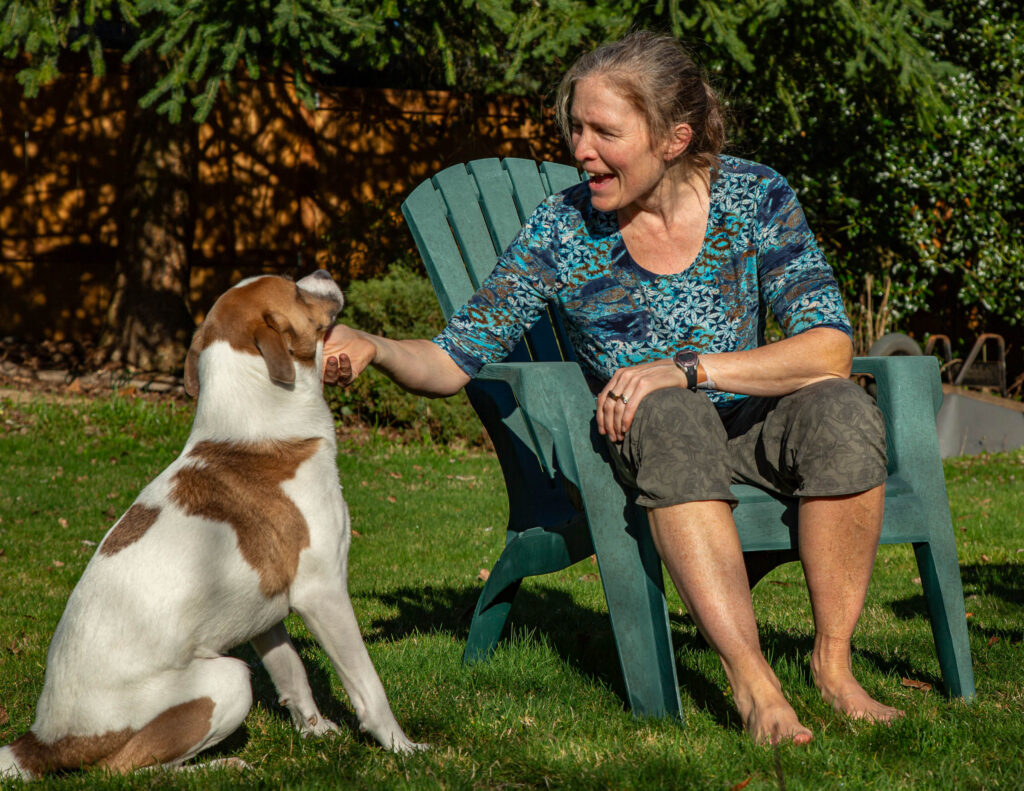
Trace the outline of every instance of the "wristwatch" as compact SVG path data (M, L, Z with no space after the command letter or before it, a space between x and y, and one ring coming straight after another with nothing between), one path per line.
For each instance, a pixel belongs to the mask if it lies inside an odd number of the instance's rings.
M698 378L697 368L699 363L699 357L697 353L692 351L679 351L674 355L673 360L676 366L685 373L688 389L693 390L697 390Z

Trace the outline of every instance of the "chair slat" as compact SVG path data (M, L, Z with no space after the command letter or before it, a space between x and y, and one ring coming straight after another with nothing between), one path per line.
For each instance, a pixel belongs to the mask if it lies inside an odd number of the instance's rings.
M511 243L522 227L514 200L512 184L506 172L497 159L485 159L468 163L467 167L475 181L480 197L480 201L485 219L491 232L496 249L502 252Z
M548 195L539 173L537 163L533 160L506 158L501 163L507 172L513 187L515 201L521 224L525 221Z
M475 290L468 273L461 252L449 226L446 207L443 200L430 181L425 181L418 186L402 204L402 211L418 248L446 319L467 301Z
M559 192L580 182L581 178L580 173L575 167L551 162L543 162L540 167L541 175L549 195Z
M464 165L458 165L443 170L434 177L433 181L445 204L474 289L479 288L480 284L493 269L499 253L484 218L476 185Z

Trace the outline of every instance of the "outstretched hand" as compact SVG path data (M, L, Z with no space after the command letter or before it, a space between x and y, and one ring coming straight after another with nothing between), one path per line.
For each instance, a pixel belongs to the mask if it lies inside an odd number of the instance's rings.
M342 324L336 324L328 333L324 341L324 360L322 378L324 384L347 386L372 362L376 351L374 345L362 334Z

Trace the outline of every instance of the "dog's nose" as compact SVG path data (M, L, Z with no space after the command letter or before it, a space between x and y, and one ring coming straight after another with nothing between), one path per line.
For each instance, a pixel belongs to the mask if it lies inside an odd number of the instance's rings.
M319 269L299 280L296 285L305 292L334 302L339 312L344 303L342 292L328 271L323 269Z
M319 293L324 293L338 289L330 273L325 269L319 269L297 281L297 285L308 290Z

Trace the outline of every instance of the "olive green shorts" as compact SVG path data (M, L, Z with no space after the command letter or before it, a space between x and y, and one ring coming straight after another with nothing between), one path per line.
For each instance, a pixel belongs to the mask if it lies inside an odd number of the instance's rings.
M871 398L856 383L845 379L829 379L780 397L748 397L721 413L703 393L677 388L660 389L643 398L622 443L614 443L612 456L620 482L637 490L637 503L649 509L702 500L737 502L729 487L735 483L750 484L786 496L807 497L841 496L865 491L885 482L887 464L883 416Z

